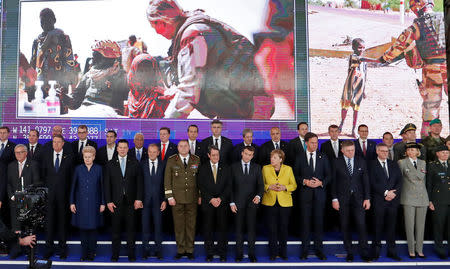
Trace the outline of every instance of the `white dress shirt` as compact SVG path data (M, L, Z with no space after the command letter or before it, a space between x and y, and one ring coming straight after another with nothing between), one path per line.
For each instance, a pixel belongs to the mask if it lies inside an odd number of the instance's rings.
M363 151L363 142L365 142L365 145L367 151L368 145L367 139L365 140L364 140L360 138L358 138L358 141L360 145L361 150Z
M216 139L218 139L217 143L218 141L218 147L220 151L221 147L221 136L218 137L212 136L213 140L213 145L217 144L216 143Z
M81 144L83 141L83 147L87 146L87 139L85 140L81 141L83 140L79 140L78 145L78 151L80 151Z
M272 140L273 146L274 144L274 149L276 149L277 148L276 145L277 143L278 145L278 149L281 149L281 140L277 142L276 142Z
M116 150L116 145L114 144L115 145L111 148L107 146L106 147L107 151L107 155L108 161L112 159L114 155L114 153Z
M151 160L149 157L149 166L150 176L151 174L151 173L153 165L156 167L155 168L155 173L156 173L158 166L158 158L154 159L156 160ZM153 161L153 164L152 163Z
M307 149L306 153L308 166L309 164L310 166L310 163L311 153L314 155L312 155L313 159L313 166L315 171L316 165L316 151L313 152L309 152Z
M168 141L165 143L161 142L160 144L161 148L160 147L161 151L162 152L164 148L164 155L166 154L169 144L170 141ZM163 145L165 145L165 149L164 147ZM166 158L166 157L165 155L165 160ZM167 157L171 157L169 156L167 156Z
M59 155L59 166L61 166L61 163L63 154L63 150L62 150L59 152L57 152L53 150L53 165L55 164L57 156L58 153Z

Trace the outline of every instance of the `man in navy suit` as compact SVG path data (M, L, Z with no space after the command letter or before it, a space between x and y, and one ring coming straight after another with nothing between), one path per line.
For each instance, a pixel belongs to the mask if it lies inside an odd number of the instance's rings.
M351 235L350 216L353 215L355 224L359 235L359 246L361 257L366 262L370 261L369 255L365 217L365 210L370 210L370 185L368 172L366 162L360 157L355 156L355 147L353 141L347 140L341 143L343 156L333 160L332 171L333 180L331 186L332 207L339 212L341 231L343 235L344 247L347 252L346 260L350 262L354 260Z
M212 136L205 138L202 142L203 157L201 155L201 163L205 163L209 162L208 149L210 145L215 145L220 151L220 162L225 164L230 165L231 156L233 148L232 142L229 138L222 136L222 132L223 124L221 121L216 119L211 122L211 128Z
M143 258L147 259L151 254L149 245L149 241L151 232L150 229L152 223L153 227L155 246L155 251L154 255L159 259L162 259L162 213L166 208L166 203L164 195L164 170L165 168L159 157L159 148L157 144L150 144L148 147L148 158L143 160L141 163L144 183L142 221L142 239L144 251Z
M308 134L308 124L305 122L301 122L297 124L297 127L298 137L294 138L295 139L290 140L287 146L287 150L285 151L286 155L286 164L291 165L289 166L294 166L296 158L300 153L304 153L306 149L305 136L307 132Z
M280 128L276 127L272 127L270 131L271 140L264 143L259 149L259 164L262 166L269 164L270 164L270 156L271 152L275 149L279 149L283 150L287 155L288 143L282 140L281 139L281 133Z
M202 152L201 141L197 140L198 134L198 126L192 124L191 126L190 124L187 130L189 146L190 150L190 154L199 156L200 157L201 157L203 153Z
M387 256L395 260L401 260L401 258L397 255L395 245L395 234L397 214L400 201L400 196L402 181L402 175L399 167L397 163L388 159L389 150L387 145L383 143L379 143L376 147L377 159L370 162L369 167L369 174L371 185L374 209L375 229L375 237L373 245L373 257L375 260L379 258L381 246L381 239L383 232L386 236L387 248ZM386 222L389 222L384 231L383 230Z
M135 146L128 151L128 156L131 158L135 159L139 162L141 162L141 160L146 160L148 159L148 155L147 150L144 146L144 135L141 133L136 133L133 141Z
M301 259L307 259L309 249L311 222L314 229L314 243L316 256L321 260L327 259L323 252L323 222L326 197L326 186L331 180L331 173L329 161L325 154L318 151L318 138L316 134L310 132L305 135L305 140L307 147L305 154L299 154L296 159L295 170L294 168L297 183L300 188L299 192L302 229L301 233L302 243L302 248L300 256Z
M177 146L177 145L169 141L170 135L170 129L167 127L161 127L159 131L160 143L160 158L161 160L164 164L165 165L169 157L173 155L178 153Z
M240 143L234 146L232 153L231 159L232 163L238 162L240 161L242 157L242 153L243 149L247 146L252 146L254 149L252 161L257 163L258 159L257 154L258 153L258 149L257 145L253 143L253 132L251 129L247 128L243 130L242 134L243 138L243 142Z
M83 157L82 155L82 151L85 146L91 146L95 148L97 151L97 143L87 138L88 134L88 129L86 125L80 125L77 127L77 131L78 137L79 139L72 142L72 153L73 151L75 161L77 165L80 164L84 163Z
M358 132L359 138L354 141L355 143L355 155L361 157L365 160L368 161L375 160L377 156L376 153L376 144L373 140L368 140L369 130L368 131L368 126L364 124L362 124L358 126Z
M64 138L63 134L63 128L59 125L55 125L52 129L52 138L59 135L60 136L61 136ZM73 152L71 143L67 141L64 139L64 145L63 148L64 152L73 154L75 152ZM44 152L45 151L52 151L53 149L53 141L51 140L47 142L43 145Z
M245 146L241 152L241 160L232 164L231 168L232 178L232 186L230 204L231 210L235 215L236 237L236 261L239 262L243 260L243 235L246 223L248 236L249 258L251 262L256 262L255 249L255 230L257 210L264 192L264 185L261 168L258 164L252 162L255 150L252 146Z
M39 138L39 132L34 129L29 131L28 140L29 142L25 145L27 148L27 158L40 162L40 155L42 151L42 147L43 147L39 142L38 144Z

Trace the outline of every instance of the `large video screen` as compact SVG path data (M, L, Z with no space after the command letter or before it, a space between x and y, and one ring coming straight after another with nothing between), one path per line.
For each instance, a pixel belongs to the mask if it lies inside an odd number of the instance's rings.
M5 1L8 13L6 26L4 30L8 56L1 64L9 69L2 73L8 83L2 87L4 109L2 113L3 124L16 126L20 136L31 128L40 128L43 134L48 134L49 126L62 124L66 134L71 135L79 124L86 123L94 133L90 134L93 138L104 138L105 129L116 129L121 137L130 138L134 132L143 132L150 138L156 138L158 127L167 126L174 130L173 138L185 138L187 125L194 122L199 124L200 134L208 134L211 119L222 119L225 123L226 135L234 139L239 139L243 128L253 128L257 139L268 137L267 128L280 125L285 135L295 136L296 122L309 120L307 95L306 32L305 2L293 1L229 0L188 0L168 1L168 6L157 7L148 5L150 1L99 0L95 1Z

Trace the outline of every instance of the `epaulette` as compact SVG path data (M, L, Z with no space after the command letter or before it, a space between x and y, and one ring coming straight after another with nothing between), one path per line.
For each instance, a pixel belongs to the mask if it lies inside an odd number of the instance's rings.
M200 159L200 157L194 154L191 154L190 156L195 158Z
M172 159L177 157L178 155L179 154L174 154L168 157L170 158L167 159Z

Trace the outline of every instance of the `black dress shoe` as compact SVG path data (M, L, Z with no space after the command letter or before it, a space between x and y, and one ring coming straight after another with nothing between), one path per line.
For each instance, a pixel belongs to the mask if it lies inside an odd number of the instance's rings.
M400 257L395 253L389 253L388 252L387 257L397 261L401 261L402 260L401 257Z
M112 261L110 262L117 262L118 260L118 256L112 256L110 260Z
M155 255L157 258L157 259L162 260L163 259L162 252L161 251L157 251L156 250Z
M208 262L211 262L213 259L213 255L207 255L205 260Z
M346 259L347 262L353 262L354 258L353 254L347 254Z
M88 254L87 259L89 261L94 261L95 257L95 253L90 253L92 254Z
M226 262L227 261L227 257L223 255L220 256L220 261L222 262Z
M371 257L367 256L361 256L361 257L364 262L371 262L372 261Z
M84 256L80 257L80 261L83 262L88 260L87 254L86 256Z
M306 260L308 257L308 253L305 251L301 253L300 258L302 260Z
M241 262L243 260L243 256L241 255L237 256L236 255L235 261L237 262Z
M185 253L185 254L189 260L194 260L195 258L194 254L192 253Z
M130 255L129 254L128 259L130 262L135 262L136 260L136 256L134 255Z
M420 255L420 254L416 252L416 257L418 257L422 259L426 259L426 256L424 255Z
M150 255L149 251L144 250L142 257L145 261L147 259L151 256Z
M43 257L43 259L47 260L51 258L53 255L53 251L46 251Z
M60 254L60 259L63 260L67 259L67 252L64 252Z
M408 255L410 259L415 259L416 257L416 255L412 255L410 254Z
M438 254L439 259L444 260L448 259L447 258L447 255L443 254Z
M272 261L273 261L277 258L275 257L277 256L271 255L269 259Z
M325 260L327 259L323 252L322 251L318 251L315 253L318 259L321 260Z
M182 258L183 256L183 254L181 253L177 253L174 258L174 259L178 260Z
M285 255L280 255L280 258L283 260L288 260L288 257Z
M254 255L249 255L249 258L250 262L254 263L257 262L256 256Z

